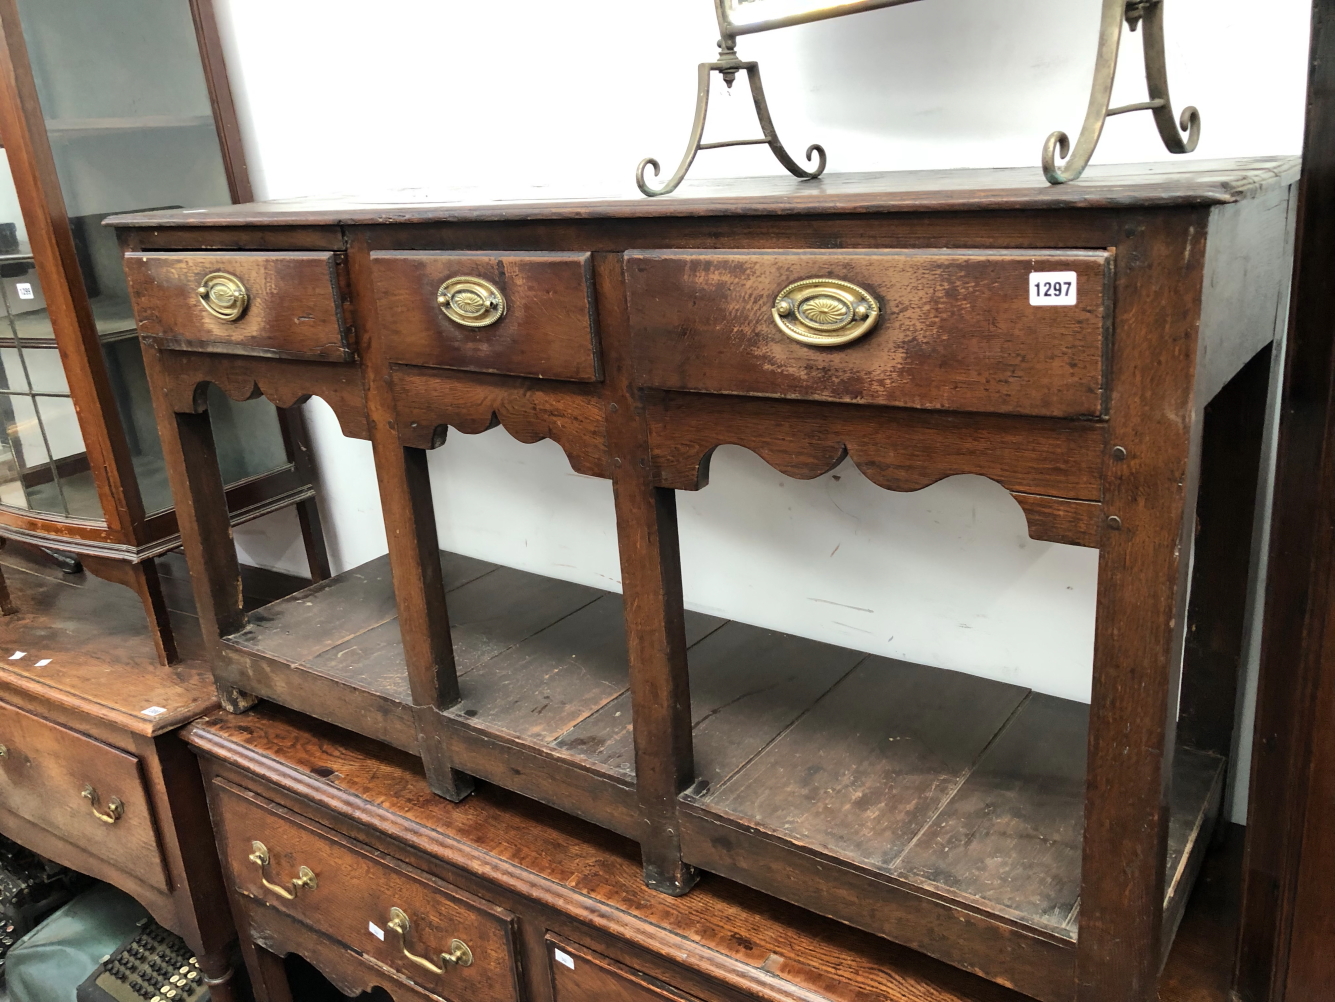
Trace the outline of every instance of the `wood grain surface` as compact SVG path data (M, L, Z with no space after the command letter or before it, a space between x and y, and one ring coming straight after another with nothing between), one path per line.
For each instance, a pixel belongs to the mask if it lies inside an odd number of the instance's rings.
M190 728L189 739L214 762L214 772L375 851L396 857L518 914L526 958L525 982L533 999L551 1000L551 943L596 954L644 985L722 1002L745 998L787 1002L1022 1002L1023 995L712 875L682 900L646 890L633 844L495 787L485 787L459 805L433 797L412 757L274 706L241 718L216 717ZM1233 827L1207 865L1164 973L1160 1002L1227 1002L1227 966L1235 929L1242 829ZM297 925L285 926L261 907L247 910L267 949L301 951L345 985L360 991L375 983L375 974L346 952L320 946Z
M646 394L654 478L661 486L687 490L703 489L708 483L710 458L719 444L736 444L748 448L786 476L809 480L829 472L848 456L871 482L891 491L917 491L954 474L973 473L989 477L1010 490L1025 513L1031 538L1089 546L1097 545L1102 509L1098 503L1107 427L1100 422L1027 418L1002 415L940 414L915 410L670 392Z
M215 787L219 849L230 881L241 893L289 915L383 965L435 995L490 1002L515 1002L519 997L514 943L515 917L484 900L381 857L229 785ZM456 937L466 943L474 956L470 967L441 965L440 956ZM398 907L410 918L407 941L388 927L391 907ZM445 969L440 975L427 971L404 955L404 948ZM269 850L270 864L262 868L250 859L258 840ZM301 865L313 871L316 887L293 887ZM275 884L293 897L285 897L263 883ZM383 940L371 927L379 927Z
M394 365L391 370L396 421L402 443L424 450L441 446L450 427L468 435L479 433L501 424L514 439L529 444L548 438L562 447L574 471L583 475L611 478L601 387L596 384L576 384L493 376L479 373L447 372L414 366Z
M624 254L637 383L644 386L701 392L839 401L953 411L973 411L1059 417L1093 417L1103 414L1106 294L1113 268L1108 252L1037 253L894 251L780 251L737 253L644 250ZM778 294L794 281L829 278L850 282L866 290L881 305L882 319L868 334L842 347L819 347L800 343L782 333L771 314ZM1074 272L1075 305L1032 306L1029 275L1035 272Z
M337 255L323 252L126 254L124 264L139 331L173 347L287 358L345 361L351 359L354 346L346 304L346 279ZM207 311L196 294L204 277L216 271L231 274L242 282L250 299L245 313L236 321L221 320Z
M597 381L601 376L589 253L515 253L502 256L482 253L396 252L374 252L371 259L379 316L389 343L387 358L392 362L574 381ZM437 306L437 292L446 280L462 277L480 278L496 285L505 301L505 316L492 325L474 329L454 322Z
M380 204L365 196L358 200L306 198L213 209L186 214L170 210L109 218L108 225L139 228L358 225L446 222L753 216L937 212L1125 208L1226 204L1245 200L1276 184L1291 184L1298 176L1297 156L1148 164L1092 165L1078 181L1058 186L1047 185L1037 167L829 174L808 182L784 176L690 180L673 195L648 200L629 186L596 188L588 183L564 191L547 186L500 191L494 199L479 198L476 190L440 188L436 203L396 203L390 195Z
M583 1002L594 999L604 1002L693 1002L694 998L625 965L550 933L547 938L551 954L551 969L553 989L556 1002Z
M0 759L0 805L72 841L96 846L100 856L165 892L169 886L138 758L39 717L0 703L0 743L7 751ZM113 797L121 801L123 813L112 825L100 820L94 815L94 807L105 814ZM81 795L90 784L96 793L95 804Z

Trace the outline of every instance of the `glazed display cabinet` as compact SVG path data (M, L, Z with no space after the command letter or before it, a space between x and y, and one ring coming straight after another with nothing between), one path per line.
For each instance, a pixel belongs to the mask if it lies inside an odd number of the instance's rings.
M0 536L37 544L69 570L83 569L134 588L142 599L164 664L177 658L153 558L180 545L177 522L115 234L101 224L107 215L133 208L216 206L251 196L209 0L151 0L110 8L69 0L0 0L0 140L5 148L0 173ZM323 547L300 419L262 400L233 402L212 391L218 432L218 456L233 524L295 504L301 522L314 578L325 574Z

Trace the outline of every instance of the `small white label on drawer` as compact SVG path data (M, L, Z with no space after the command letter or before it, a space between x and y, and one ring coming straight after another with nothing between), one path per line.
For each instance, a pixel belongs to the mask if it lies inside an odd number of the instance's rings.
M368 922L368 929L376 938L382 941L385 939L385 934L383 929L378 926L373 922Z
M149 717L154 718L168 711L167 709L159 706L152 706L141 711L141 714Z
M554 959L559 963L573 970L575 965L572 957L568 954L558 948L554 948Z
M1032 306L1050 306L1077 305L1077 274L1071 270L1066 272L1035 272L1029 274L1029 301Z
M52 659L48 658L40 660L36 662L35 667L44 667L51 663Z
M9 660L13 661L16 660L20 660L25 657L27 652L17 651L10 656Z
M19 282L15 286L18 296L22 300L32 300L36 298L31 283Z

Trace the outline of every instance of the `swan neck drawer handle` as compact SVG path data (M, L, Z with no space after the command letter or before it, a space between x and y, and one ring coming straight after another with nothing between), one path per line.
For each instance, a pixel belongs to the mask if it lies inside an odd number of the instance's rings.
M450 942L451 952L440 954L441 967L437 965L425 957L414 954L408 949L408 936L411 926L410 921L406 913L397 907L392 907L387 925L389 929L399 935L402 954L409 960L420 967L434 974L443 974L449 966L469 967L473 964L473 956L469 947L462 940L455 938Z
M247 858L260 868L260 879L263 886L268 890L286 900L294 900L301 889L315 890L318 886L316 875L305 865L299 867L298 876L290 881L291 891L281 885L268 880L265 872L270 862L270 852L262 842L252 841L252 852Z
M98 809L99 798L95 789L91 784L87 784L80 795L89 802L96 817L104 823L113 824L120 820L124 813L124 807L122 801L118 798L112 797L107 804L105 813Z

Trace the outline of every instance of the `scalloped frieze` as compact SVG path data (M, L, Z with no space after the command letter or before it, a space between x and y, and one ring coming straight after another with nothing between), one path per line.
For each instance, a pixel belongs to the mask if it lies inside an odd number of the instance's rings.
M519 442L530 444L549 438L561 447L576 473L610 479L611 469L601 388L597 385L545 383L537 380L395 366L391 371L399 439L404 446L429 449L444 443L448 427L467 434L477 434L500 425Z
M734 444L750 450L787 477L810 480L829 472L848 457L873 484L898 492L915 492L954 475L975 474L990 478L1010 491L1025 512L1032 538L1089 546L1098 545L1104 426L1100 423L905 410L748 398L662 393L648 399L651 451L656 485L683 490L699 490L708 484L710 458L719 445Z
M214 384L231 400L242 401L263 396L278 407L297 406L313 396L321 397L337 415L343 434L349 438L368 439L369 431L360 371L356 365L231 355L145 349L146 361L152 354L156 359L149 365L150 379L165 394L169 404L177 413L203 413L207 408L207 385Z

